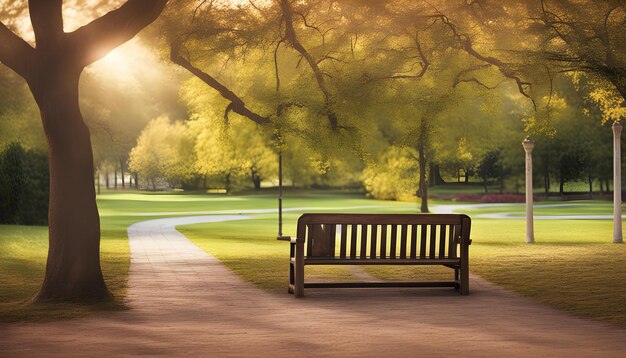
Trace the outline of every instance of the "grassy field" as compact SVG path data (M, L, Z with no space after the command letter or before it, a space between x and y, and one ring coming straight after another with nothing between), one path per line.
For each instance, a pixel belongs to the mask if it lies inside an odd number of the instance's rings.
M535 216L554 216L587 215L599 215L612 216L613 212L613 206L612 202L595 200L590 200L586 201L549 202L538 202L534 204L533 211ZM506 213L516 217L521 216L525 216L525 203L517 203L515 204L483 204L463 209L464 212L471 216L483 214Z
M611 244L611 220L536 220L536 245L524 244L524 220L474 219L472 229L471 270L485 278L539 301L583 316L594 317L626 328L626 306L622 303L626 290L626 246ZM102 265L108 285L120 303L125 293L129 259L126 229L131 223L161 217L244 212L255 209L254 218L245 222L233 221L180 227L181 231L203 249L212 253L239 275L264 289L281 293L286 292L288 244L275 239L277 231L276 214L268 211L276 208L276 197L271 194L241 196L182 194L132 193L107 193L98 198L102 221ZM38 227L0 226L0 320L11 320L35 317L69 317L85 314L88 308L71 306L53 309L23 305L36 291L42 279L47 248L46 229ZM288 194L284 202L286 208L284 234L293 236L297 218L305 207L312 212L415 212L417 204L377 201L350 194L293 192ZM611 202L577 202L572 206L536 208L537 215L574 214L611 214ZM390 268L366 268L367 273L385 279L415 279L416 275L431 277L450 273L435 269L430 271L394 267ZM355 280L355 272L348 267L307 267L307 279L340 281ZM503 212L521 212L523 205L507 205L466 210L469 214Z
M124 223L109 223L105 221L102 226L101 257L101 264L104 276L108 287L114 295L115 301L99 306L88 306L75 303L34 305L30 304L31 298L35 295L43 280L48 247L46 227L35 227L0 225L0 303L0 321L12 321L28 319L50 319L83 316L93 310L118 309L123 309L122 299L125 295L129 264L129 248L126 233L126 227Z

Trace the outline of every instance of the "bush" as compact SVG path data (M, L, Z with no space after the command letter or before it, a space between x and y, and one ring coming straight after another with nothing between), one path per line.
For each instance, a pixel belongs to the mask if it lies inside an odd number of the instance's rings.
M5 224L36 225L47 225L48 219L49 179L48 158L46 153L33 150L25 150L20 144L14 143L6 147L0 154L0 223Z
M368 194L377 199L390 200L408 200L412 199L417 188L419 179L417 162L411 154L409 149L400 147L391 146L382 156L377 164L369 165L363 172L363 179L364 185Z

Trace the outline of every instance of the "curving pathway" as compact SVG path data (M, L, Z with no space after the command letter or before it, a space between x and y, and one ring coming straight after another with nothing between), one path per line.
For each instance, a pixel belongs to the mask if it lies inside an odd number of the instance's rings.
M233 356L275 357L288 356L384 356L460 355L466 357L504 356L521 357L540 356L544 357L579 356L623 357L626 347L626 332L601 323L583 319L534 303L472 276L471 295L463 297L448 289L318 290L307 290L305 299L296 300L286 293L276 294L267 293L240 279L213 257L199 249L175 229L176 225L252 218L244 215L213 216L150 220L135 224L128 228L131 250L131 266L128 297L129 311L104 314L84 319L43 323L0 324L0 355L9 357L30 356L64 357L71 356Z

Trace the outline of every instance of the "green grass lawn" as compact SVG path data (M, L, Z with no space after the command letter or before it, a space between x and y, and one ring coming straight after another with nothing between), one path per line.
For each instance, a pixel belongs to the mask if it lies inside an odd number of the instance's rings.
M472 229L471 270L485 278L541 302L584 316L592 317L626 327L626 306L622 302L626 292L626 246L611 244L612 221L586 220L577 221L567 220L536 221L536 244L524 245L524 220L474 219ZM251 210L276 209L276 196L266 192L260 195L232 196L223 195L139 193L105 193L98 198L102 221L102 264L107 284L120 303L125 294L129 257L126 229L131 223L161 217L218 213L236 213ZM216 256L237 274L264 289L282 294L286 291L288 264L288 243L275 240L277 231L276 213L254 213L254 218L245 222L234 221L186 226L178 228L200 247ZM72 317L85 314L88 308L71 306L53 309L23 304L37 291L42 279L47 251L47 230L41 227L0 226L0 320L50 317ZM375 201L358 195L322 192L312 193L294 192L288 193L283 205L289 210L284 215L286 235L294 235L299 208L311 207L320 212L416 212L416 203ZM416 274L430 278L450 272L435 269L389 267L385 268L365 268L366 272L384 279L415 279ZM598 201L575 206L537 207L535 213L610 214L611 203ZM354 272L348 267L307 267L307 280L355 281ZM468 210L469 214L506 211L519 212L521 205Z
M122 299L125 295L129 264L129 247L124 223L109 223L105 221L102 225L101 258L101 264L104 276L108 287L114 296L115 301L104 305L91 306L74 303L62 304L48 304L34 305L30 304L31 298L35 295L43 280L48 247L47 237L48 233L46 227L35 227L4 225L0 225L0 297L0 321L12 321L28 319L46 319L75 317L87 314L92 310L115 309L123 309Z
M533 209L534 215L539 216L545 215L550 216L579 215L606 215L611 216L613 212L613 202L595 200L587 201L548 202L539 202L535 203ZM474 215L500 213L504 212L513 214L512 216L525 216L525 203L517 203L515 204L482 204L475 207L464 209L464 212L471 216Z

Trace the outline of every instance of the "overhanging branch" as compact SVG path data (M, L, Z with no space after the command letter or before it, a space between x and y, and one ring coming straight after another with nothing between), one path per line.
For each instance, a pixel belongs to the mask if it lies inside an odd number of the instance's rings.
M17 73L17 74L26 79L29 77L29 72L30 62L34 57L35 50L25 41L14 33L0 21L0 62L2 63Z
M180 55L180 44L173 43L170 47L170 55L171 61L187 70L206 84L219 92L221 96L231 102L227 107L224 116L225 120L229 119L227 114L231 111L241 115L249 119L258 124L264 125L270 122L269 118L260 115L252 111L247 107L242 99L212 76L194 66L186 59Z
M112 50L131 39L140 31L155 20L162 12L168 0L128 0L125 4L84 26L67 35L70 39L80 51L79 61L85 66L90 64L106 55Z

